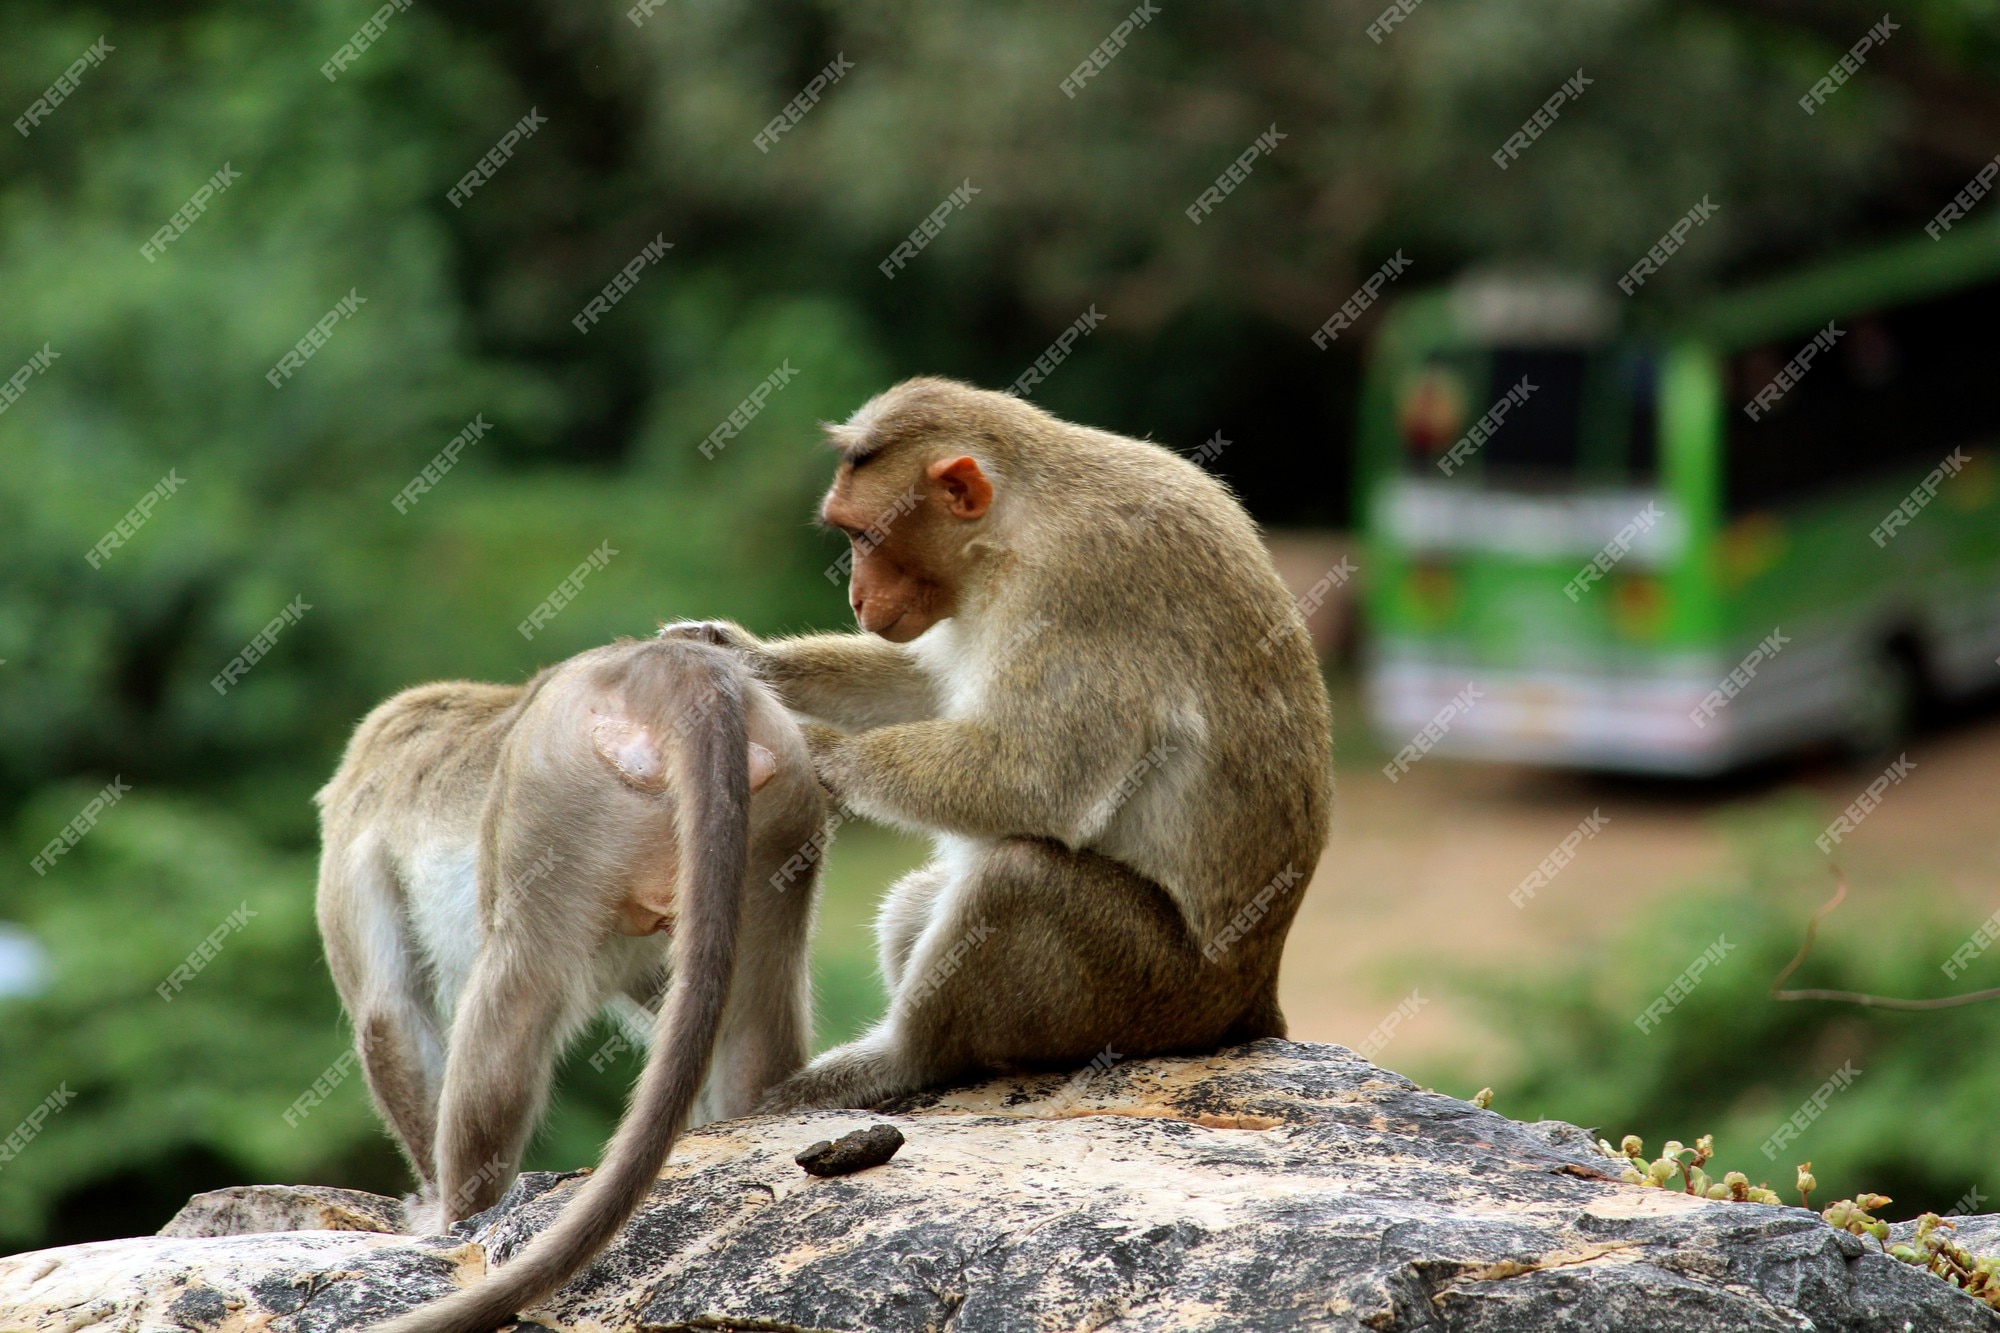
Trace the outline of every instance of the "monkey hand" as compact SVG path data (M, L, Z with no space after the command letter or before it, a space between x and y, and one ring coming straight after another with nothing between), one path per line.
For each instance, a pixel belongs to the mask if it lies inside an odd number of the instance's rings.
M661 624L656 637L690 639L746 653L754 653L762 647L761 642L753 635L736 623L724 620L685 620Z
M832 775L837 763L837 749L845 739L844 734L833 728L817 723L804 723L801 728L821 784L830 798L838 804L842 794Z

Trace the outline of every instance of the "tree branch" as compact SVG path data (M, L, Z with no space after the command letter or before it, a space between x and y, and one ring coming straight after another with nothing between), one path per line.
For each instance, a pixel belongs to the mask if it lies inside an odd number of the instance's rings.
M1863 1006L1905 1011L1926 1011L1954 1007L2000 998L2000 988L1992 988L1960 995L1919 1000L1879 996L1868 993L1823 989L1782 990L1781 986L1804 962L1813 947L1820 922L1842 904L1849 889L1843 873L1836 866L1833 872L1837 882L1837 889L1833 897L1815 912L1807 924L1804 940L1798 953L1774 979L1770 991L1771 999L1779 1001L1815 1000L1852 1003Z

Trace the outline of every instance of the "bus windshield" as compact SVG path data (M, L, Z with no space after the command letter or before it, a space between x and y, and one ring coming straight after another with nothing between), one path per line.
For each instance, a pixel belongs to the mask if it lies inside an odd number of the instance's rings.
M1657 467L1655 357L1644 347L1498 346L1440 351L1425 359L1398 387L1396 424L1407 472L1422 476L1450 478L1454 484L1492 489L1540 491L1651 484Z

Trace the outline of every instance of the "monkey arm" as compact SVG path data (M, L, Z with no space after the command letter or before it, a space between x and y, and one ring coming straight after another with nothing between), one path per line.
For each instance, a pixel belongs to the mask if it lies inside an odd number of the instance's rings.
M824 720L842 730L852 732L933 718L938 710L938 699L927 675L902 648L872 636L856 634L820 634L766 642L751 655L754 668L794 711Z
M897 825L975 836L1040 836L1074 847L1093 832L1093 806L1113 784L1117 747L1111 737L1099 746L1086 736L1056 755L1027 754L1016 739L1021 730L976 721L934 720L878 728L840 738L816 752L821 778L835 799L862 813Z

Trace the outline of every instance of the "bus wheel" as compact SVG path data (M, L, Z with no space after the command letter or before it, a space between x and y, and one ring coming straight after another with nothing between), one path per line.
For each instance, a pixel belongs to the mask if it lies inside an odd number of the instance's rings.
M1922 674L1913 648L1901 642L1884 645L1861 668L1859 689L1844 737L1844 747L1855 760L1878 762L1898 752L1916 728L1922 706L1924 688Z

